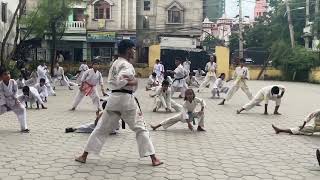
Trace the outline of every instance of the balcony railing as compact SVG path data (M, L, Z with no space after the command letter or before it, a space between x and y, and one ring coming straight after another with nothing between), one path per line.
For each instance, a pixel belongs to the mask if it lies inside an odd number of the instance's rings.
M85 33L86 31L86 27L85 22L81 21L68 21L70 22L66 22L66 33Z

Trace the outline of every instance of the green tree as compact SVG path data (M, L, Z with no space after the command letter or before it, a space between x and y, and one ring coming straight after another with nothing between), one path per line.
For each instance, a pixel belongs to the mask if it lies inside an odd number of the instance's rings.
M32 11L27 13L27 16L20 22L27 28L26 35L32 35L36 37L49 39L51 43L50 44L50 55L51 69L51 73L53 73L54 62L56 58L56 42L61 39L64 34L65 30L65 23L71 11L70 5L77 0L40 0L36 9Z

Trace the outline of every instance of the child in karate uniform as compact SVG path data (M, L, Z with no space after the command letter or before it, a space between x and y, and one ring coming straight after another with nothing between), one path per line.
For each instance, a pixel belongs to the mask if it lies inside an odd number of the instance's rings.
M153 110L153 112L157 112L161 107L164 107L165 108L166 112L172 112L171 109L171 107L175 109L178 112L180 112L182 108L183 107L171 99L171 89L169 83L169 82L164 80L162 83L162 86L158 86L154 95L151 95L151 97L155 97L155 107Z
M96 118L94 122L87 123L82 125L78 127L73 128L71 127L72 128L67 128L65 129L65 133L69 133L73 132L80 133L91 133L94 129L98 123L98 122L100 119L103 113L102 111L101 113L97 114ZM120 123L119 126L110 133L110 135L114 135L118 132L115 130L119 130L120 126ZM104 110L107 103L107 101L105 101L102 103L102 107Z
M268 104L269 100L275 101L276 103L275 109L274 112L275 115L280 115L279 111L278 113L279 106L280 108L281 99L283 96L285 92L285 87L281 85L271 85L273 86L268 86L261 89L251 101L245 105L239 110L237 110L237 114L239 114L243 111L245 110L248 111L254 107L259 105L260 102L265 101L265 109L264 114L267 115L268 113L267 108L268 110Z
M199 83L201 81L205 78L202 76L206 73L200 68L198 68L199 69L192 71L195 73L195 77Z
M15 80L11 79L10 74L10 72L0 66L0 115L10 111L13 111L16 115L18 119L20 124L21 132L26 133L30 132L27 126L26 109L21 103L18 99L17 92L18 92L18 88L17 84Z
M176 68L174 71L170 70L168 70L168 72L174 74L174 79L171 87L172 93L173 96L174 92L176 92L180 91L180 93L179 98L183 98L185 93L185 91L188 87L186 83L186 78L188 75L187 71L185 69L182 65L182 61L181 58L176 58L175 63L177 67Z
M199 120L198 125L197 131L206 131L202 128L204 128L204 111L205 103L203 100L196 97L194 91L191 89L187 89L185 93L186 93L185 101L183 105L183 111L177 115L174 116L166 120L155 126L150 125L152 129L155 130L162 126L165 129L179 122L179 121L187 123L190 130L193 131L193 127L191 123L195 120L193 119L196 118ZM194 111L199 103L202 109L198 112Z
M89 68L86 61L82 61L84 62L80 65L79 70L76 76L77 78L76 83L77 81L77 84L81 85L81 80L84 73L84 72L88 70Z
M43 102L47 102L48 95L47 88L45 84L45 79L41 78L40 81L40 83L38 83L34 86L37 90Z
M157 77L157 75L154 71L149 77L146 88L146 91L150 90L154 90L155 88L155 87L159 86L159 81Z
M273 125L272 126L276 133L277 134L282 133L280 132L287 133L297 135L312 135L317 132L320 132L320 109L318 109L308 115L305 119L302 125L300 126L288 129L281 129Z
M25 86L22 90L23 91L23 95L20 95L18 98L20 102L25 102L26 108L28 108L28 101L30 104L30 108L32 109L33 102L37 104L37 109L39 109L39 104L41 105L42 109L46 109L48 108L44 106L44 103L41 98L39 93L38 92L36 88L32 87Z
M97 112L100 112L101 111L100 106L100 98L98 94L98 91L96 86L99 84L101 87L102 94L105 95L105 93L103 85L103 79L102 75L98 70L98 64L95 62L92 63L92 68L88 70L84 73L82 78L81 81L82 82L78 92L75 98L72 109L70 110L74 111L77 107L83 98L83 97L88 96L91 98L93 103L97 110Z
M198 90L198 92L202 91L203 89L209 85L209 87L214 83L217 78L216 77L216 70L217 68L216 57L217 56L214 55L210 56L210 60L206 65L205 69L207 72L207 73L204 80L200 86Z
M70 85L68 81L66 80L66 76L65 76L63 67L60 66L59 63L56 63L56 67L54 69L53 84L53 90L55 90L56 84L58 82L59 82L61 86L68 86L69 90L73 90Z
M192 87L197 87L197 89L200 85L200 84L196 78L195 79L194 72L190 72L188 77L187 78L187 84L189 87L194 86Z
M218 79L217 79L213 85L213 88L211 92L212 92L212 97L211 97L212 99L216 98L216 94L218 98L220 98L220 94L223 93L227 94L226 93L228 92L229 88L225 86L224 87L225 81L224 82L225 77L225 73L221 73L221 74Z

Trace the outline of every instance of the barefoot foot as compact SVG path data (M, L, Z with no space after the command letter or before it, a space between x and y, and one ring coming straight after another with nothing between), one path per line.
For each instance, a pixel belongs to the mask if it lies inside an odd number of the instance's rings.
M75 161L82 163L86 163L86 158L82 157L84 156L80 156L76 158Z
M277 135L278 133L279 135L279 129L273 125L272 126L272 127Z

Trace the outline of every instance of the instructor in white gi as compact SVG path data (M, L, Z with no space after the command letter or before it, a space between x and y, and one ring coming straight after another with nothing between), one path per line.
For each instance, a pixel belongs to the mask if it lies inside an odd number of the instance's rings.
M137 79L135 77L135 71L130 61L130 60L134 58L134 43L129 40L122 40L118 46L119 58L115 61L110 69L108 79L108 87L112 92L109 98L101 119L89 138L82 155L75 159L76 161L85 163L89 153L94 153L98 154L101 150L105 142L107 137L117 125L120 118L128 124L131 130L135 131L140 157L150 156L152 161L152 165L155 166L162 164L160 160L156 158L154 147L151 141L150 136L142 117L141 110L138 114L138 105L132 93L136 90L138 83Z

